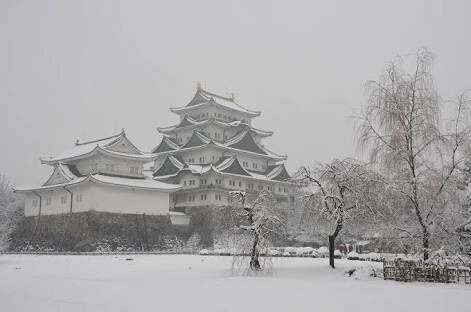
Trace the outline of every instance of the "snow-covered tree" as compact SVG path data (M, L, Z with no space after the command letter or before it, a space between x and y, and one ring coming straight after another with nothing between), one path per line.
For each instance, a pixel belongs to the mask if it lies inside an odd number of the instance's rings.
M447 211L447 200L456 189L457 170L463 163L462 150L470 141L471 127L469 116L469 98L464 95L458 97L454 103L447 102L446 109L442 110L441 101L435 89L431 70L432 64L432 54L425 50L421 50L417 53L412 70L408 71L400 58L388 65L380 79L368 83L368 102L360 119L359 136L359 146L368 151L371 159L381 165L384 174L389 177L390 190L403 199L413 214L416 228L406 229L413 237L420 236L424 259L428 259L432 232Z
M244 191L230 191L232 214L242 221L238 228L246 233L250 236L249 246L243 246L241 252L244 253L248 251L250 257L249 264L250 271L261 271L265 269L264 264L261 260L262 256L269 256L269 237L274 234L279 235L282 231L283 223L275 210L276 201L272 194L266 191L262 191L254 195L254 199Z
M381 203L378 199L382 193L381 186L383 185L381 177L370 170L368 166L354 159L347 158L343 160L334 160L330 163L310 168L304 167L294 176L303 188L305 194L306 204L320 212L326 219L330 221L330 232L328 236L329 242L329 264L333 269L335 266L334 259L335 243L336 239L346 222L359 216L368 214L373 215Z
M23 206L21 201L13 192L11 183L4 175L0 174L0 250L7 249L9 242L9 237L12 231L14 230L17 223L22 214L22 210Z

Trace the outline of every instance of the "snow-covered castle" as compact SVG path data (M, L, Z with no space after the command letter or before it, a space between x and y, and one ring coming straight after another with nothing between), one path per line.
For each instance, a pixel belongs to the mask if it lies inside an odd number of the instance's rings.
M157 129L163 135L162 142L151 152L155 156L153 176L155 181L182 185L181 189L173 193L172 210L183 212L193 207L204 206L222 206L228 204L228 191L236 189L251 192L266 190L271 192L281 201L292 201L293 184L288 181L290 177L283 163L287 157L275 153L267 149L261 141L265 138L271 136L274 132L257 129L252 126L252 119L259 116L262 112L249 110L238 104L233 97L224 97L204 90L198 85L195 95L186 106L171 108L172 112L178 115L180 120L178 124Z
M42 163L52 166L52 174L42 186L16 188L16 191L26 195L25 216L54 215L92 211L125 214L170 215L171 224L184 225L189 223L188 210L200 207L223 206L228 204L228 191L236 189L254 193L263 190L271 191L281 203L293 201L293 184L288 181L290 177L283 163L287 158L267 149L261 141L274 133L252 127L252 118L259 116L261 112L248 110L237 103L233 97L225 97L205 91L198 85L195 95L187 105L170 109L180 118L177 125L157 129L162 135L162 141L149 153L141 152L128 138L124 130L120 133L109 137L85 141L77 141L71 150L57 156L41 159Z

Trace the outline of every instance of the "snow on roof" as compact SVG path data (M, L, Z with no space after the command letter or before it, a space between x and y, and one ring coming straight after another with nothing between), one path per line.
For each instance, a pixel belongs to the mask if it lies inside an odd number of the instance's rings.
M153 159L153 155L144 153L137 149L126 137L124 130L121 133L108 137L89 141L81 142L77 140L74 147L66 152L53 157L45 158L41 158L42 163L53 164L59 162L63 162L95 154L100 152L111 156L131 158L139 160L149 161ZM115 144L124 139L135 148L137 154L120 152L110 150Z
M206 164L185 164L181 161L179 161L180 169L178 165L174 165L169 159L173 156L168 156L161 166L153 173L154 179L162 180L176 176L184 172L190 172L191 174L200 175L211 171L222 174L226 174L246 177L269 182L273 182L273 181L289 183L288 179L282 178L284 179L278 178L285 166L282 164L272 166L272 169L263 173L246 170L241 166L237 156L233 155L231 156L222 156L216 163ZM285 174L289 177L288 173Z
M113 177L100 174L96 174L89 177L92 178L90 179L97 181L107 184L115 185L120 186L132 187L148 189L172 190L176 190L182 187L177 184L171 184L158 181L151 179L132 179L121 177Z
M209 104L214 104L219 105L225 108L246 114L252 116L252 117L259 116L262 112L249 110L240 105L236 102L234 97L226 97L212 93L202 89L201 87L198 87L194 96L190 102L186 106L180 107L170 108L173 112L177 113L181 111L186 111L198 107Z
M30 186L25 185L25 186L20 187L16 187L15 186L14 191L20 193L29 193L27 192L46 190L62 188L79 184L85 181L89 177L81 177L65 183L51 185L37 186L30 185Z
M171 137L164 135L161 142L152 150L152 153L157 153L170 151L179 149L180 147Z
M177 184L171 184L158 181L151 179L136 179L121 177L110 176L99 174L95 174L84 177L77 178L69 182L65 183L43 186L35 186L23 187L15 188L15 192L24 193L28 192L46 190L62 188L70 186L74 186L88 181L96 183L100 183L115 186L135 188L146 189L169 191L177 190L181 188L181 186Z
M201 120L202 121L197 121L187 116L184 117L190 122L183 122L183 121L179 124L166 127L158 127L157 130L162 133L172 133L177 131L181 129L190 129L195 127L199 127L209 123L210 124L215 124L227 128L231 127L234 128L239 128L243 129L248 128L252 132L263 137L267 137L273 135L274 131L268 131L255 128L251 126L247 123L242 121L238 121L227 122L216 119L211 116L207 119Z

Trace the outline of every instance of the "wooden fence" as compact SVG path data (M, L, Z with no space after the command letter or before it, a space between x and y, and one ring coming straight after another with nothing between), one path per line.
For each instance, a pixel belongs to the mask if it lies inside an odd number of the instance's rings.
M457 283L471 284L471 264L466 265L457 263L451 264L447 263L441 264L435 264L425 263L424 261L408 260L396 259L394 260L383 260L383 275L385 280L393 280L407 282L415 281L426 282Z

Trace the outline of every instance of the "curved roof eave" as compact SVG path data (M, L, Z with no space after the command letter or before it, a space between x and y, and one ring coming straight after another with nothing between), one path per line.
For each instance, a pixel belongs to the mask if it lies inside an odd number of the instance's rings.
M235 112L245 114L252 117L256 117L261 115L261 111L252 111L244 109L237 109L220 104L214 101L209 101L190 106L172 107L170 108L171 112L178 114L183 113L197 109L205 106L216 105L224 109Z
M98 145L90 151L82 154L76 155L70 157L54 158L48 159L40 158L41 163L51 165L53 165L59 162L65 162L85 158L92 156L97 153L102 153L109 156L119 157L129 159L146 162L149 162L155 159L155 156L152 154L146 155L142 154L138 155L117 152L106 150Z

